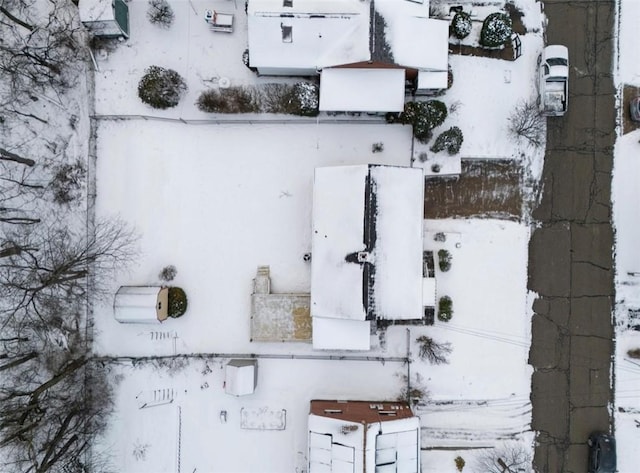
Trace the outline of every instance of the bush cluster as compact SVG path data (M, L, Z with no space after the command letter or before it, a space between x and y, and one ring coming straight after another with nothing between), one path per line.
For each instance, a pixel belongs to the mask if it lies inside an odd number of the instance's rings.
M188 303L186 294L182 288L176 287L170 287L168 294L168 316L173 318L177 318L181 316L186 312Z
M454 126L443 132L437 137L433 145L430 149L433 152L439 152L446 149L449 154L452 155L458 153L463 142L463 134L459 127Z
M493 48L502 46L509 41L512 33L512 22L509 16L500 12L496 12L486 17L483 23L480 40L480 44L486 47Z
M259 111L259 105L257 97L252 88L241 86L235 86L224 89L210 89L202 92L196 102L197 107L202 111L212 113L224 113L228 114L241 113L254 113Z
M269 113L288 114L302 116L317 116L319 104L319 89L315 84L300 82L293 85L272 83L256 87L238 86L225 89L210 89L202 92L196 103L197 107L203 112L212 113Z
M447 116L447 107L443 102L436 100L431 100L426 102L407 102L403 111L398 120L405 124L411 124L413 128L413 132L416 139L423 143L427 143L430 139L432 135L432 130L443 123Z
M146 69L144 74L138 85L138 97L145 103L156 109L165 109L173 107L177 105L187 89L185 81L176 71L158 66L153 65Z
M453 314L452 305L452 299L448 296L444 296L439 299L438 310L438 314L437 316L440 321L447 322L451 319Z
M454 36L459 39L463 39L469 35L472 29L472 23L470 15L465 12L461 11L457 12L452 21L451 26L451 31Z

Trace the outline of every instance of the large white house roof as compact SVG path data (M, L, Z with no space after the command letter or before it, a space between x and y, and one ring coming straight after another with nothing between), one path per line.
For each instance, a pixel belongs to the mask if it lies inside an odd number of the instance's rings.
M325 68L321 74L319 110L324 111L388 112L401 112L404 108L405 95L404 93L405 73L404 69L388 68L381 69L373 68Z
M369 48L369 4L358 0L342 1L330 1L296 0L292 2L293 7L284 7L282 1L262 0L250 0L248 8L248 36L251 66L259 68L311 70L369 60L370 55Z
M311 284L311 313L313 317L329 317L363 321L374 317L386 319L418 319L422 317L422 250L423 194L424 178L421 168L364 165L358 166L316 168L313 201L312 265Z

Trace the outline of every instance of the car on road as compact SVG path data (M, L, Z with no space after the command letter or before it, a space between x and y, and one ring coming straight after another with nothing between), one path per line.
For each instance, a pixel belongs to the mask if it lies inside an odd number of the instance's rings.
M588 441L589 450L588 473L614 473L616 470L616 452L615 439L610 435L606 433L597 432L590 435Z
M630 101L630 113L632 121L636 122L640 122L640 96L639 96L632 98Z
M563 116L567 110L568 98L569 60L567 47L562 45L550 45L545 47L538 59L539 69L539 77L540 109L543 114L549 116Z

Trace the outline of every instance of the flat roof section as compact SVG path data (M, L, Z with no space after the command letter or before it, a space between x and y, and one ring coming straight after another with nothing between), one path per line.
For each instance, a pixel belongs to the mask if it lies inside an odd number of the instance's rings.
M324 111L384 112L400 112L404 110L405 94L405 70L398 68L386 68L382 69L370 68L324 68L321 73L319 110Z

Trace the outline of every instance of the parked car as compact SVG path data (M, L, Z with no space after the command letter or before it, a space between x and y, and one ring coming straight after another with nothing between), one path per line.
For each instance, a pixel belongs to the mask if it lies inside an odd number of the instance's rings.
M549 116L562 116L567 111L568 101L568 79L569 73L568 50L566 46L560 45L550 45L545 47L538 59L539 65L539 77L540 109L543 114Z
M636 122L640 122L640 96L639 96L632 98L630 102L630 113L632 121Z
M588 469L589 473L614 473L616 470L616 453L615 440L611 435L604 433L597 432L591 434L588 440L589 452Z

